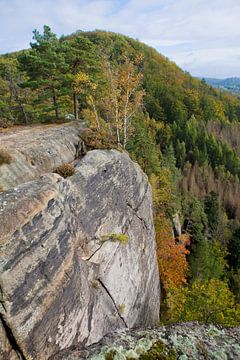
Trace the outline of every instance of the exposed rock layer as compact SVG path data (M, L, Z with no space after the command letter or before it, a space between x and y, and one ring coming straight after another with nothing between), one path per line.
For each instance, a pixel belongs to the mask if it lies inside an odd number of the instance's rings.
M155 249L151 190L147 178L140 169L126 154L115 151L93 151L88 153L77 163L75 176L65 179L55 174L48 174L0 194L0 247L1 293L0 358L13 360L17 353L24 359L46 360L56 352L78 343L88 345L99 340L107 333L120 328L154 325L158 323L159 301L159 282ZM123 243L114 235L115 241L108 240L109 234L126 234L128 239L127 243ZM74 150L80 139L76 136L74 144L67 146L74 157ZM57 165L55 159L50 168ZM65 162L67 157L60 161Z
M0 166L0 188L6 190L18 185L34 179L43 174L54 171L60 164L72 162L77 157L82 150L83 142L79 136L82 129L80 122L72 122L68 124L37 126L28 127L13 131L8 131L0 132L0 147L7 151L12 158L11 163Z
M102 341L89 347L81 348L76 347L66 352L64 351L54 356L53 360L81 360L86 359L103 360L107 358L116 359L138 359L140 355L145 355L144 359L170 359L193 360L218 360L222 359L229 360L239 360L240 356L240 328L224 328L211 325L202 325L195 323L178 324L159 328L154 330L134 331L119 331L114 334L104 337ZM158 343L159 339L163 345L158 347L158 358L156 355L151 357L148 355L153 345ZM171 357L166 355L171 353Z

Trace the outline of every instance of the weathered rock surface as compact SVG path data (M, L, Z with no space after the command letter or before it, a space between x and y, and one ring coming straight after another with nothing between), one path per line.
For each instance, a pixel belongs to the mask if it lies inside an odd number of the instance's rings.
M115 330L128 327L151 326L158 323L159 301L159 281L155 251L154 230L152 215L152 200L151 191L147 178L137 165L131 161L127 154L116 151L99 151L95 150L88 153L77 163L75 176L65 179L55 174L46 174L37 179L37 175L57 165L57 153L54 161L51 156L49 167L39 168L36 174L31 173L36 179L0 194L0 269L1 273L0 286L0 311L1 315L0 336L0 359L13 359L17 352L23 359L46 360L56 352L78 343L88 345L98 341L106 334ZM61 161L65 162L73 158L79 139L74 133L66 146ZM107 240L110 234L126 234L128 238L127 243L121 243L115 235L115 241ZM9 187L21 182L18 171L13 172L13 180ZM57 144L54 139L52 133L51 144ZM62 148L60 134L58 149ZM43 150L39 154L35 159L41 157Z
M201 325L196 322L192 323L178 324L159 328L153 330L135 331L119 331L105 337L97 344L84 348L76 347L60 353L53 357L53 360L78 360L89 359L93 360L118 359L124 360L131 359L138 359L141 355L145 355L144 359L157 359L200 360L240 360L240 328L224 328L211 325ZM147 355L152 350L154 343L158 353L158 357L151 357ZM157 345L160 341L161 346Z
M0 188L6 190L18 185L34 179L43 174L54 171L60 164L72 162L78 156L82 149L82 141L79 136L82 126L80 122L72 122L68 124L26 127L28 128L20 128L20 130L0 132L0 148L4 149L11 155L13 160L10 164L5 164L0 166Z

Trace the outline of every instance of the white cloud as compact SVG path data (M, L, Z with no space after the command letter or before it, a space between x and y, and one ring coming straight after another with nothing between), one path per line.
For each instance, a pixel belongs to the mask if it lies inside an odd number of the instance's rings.
M216 77L223 77L240 76L239 62L240 58L240 46L236 47L224 47L208 49L204 49L194 50L190 52L186 51L175 53L169 56L171 60L174 59L177 63L181 65L184 70L190 71L193 75L197 76ZM224 68L224 74L222 73Z
M27 47L31 38L31 33L34 28L41 29L43 24L49 24L58 35L71 33L78 29L91 30L98 28L120 32L141 40L156 48L165 55L172 59L185 69L197 75L226 76L240 76L239 48L238 46L240 34L240 0L234 0L144 0L40 0L0 0L0 52L5 52Z

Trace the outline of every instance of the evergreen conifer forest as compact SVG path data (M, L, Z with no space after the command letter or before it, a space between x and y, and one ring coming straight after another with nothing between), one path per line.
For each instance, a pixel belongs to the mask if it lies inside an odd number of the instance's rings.
M86 145L90 148L116 148L122 151L127 151L146 173L152 185L158 261L162 290L161 322L168 323L197 320L203 323L213 323L228 326L240 326L240 148L237 140L240 135L240 97L217 89L183 71L175 64L145 44L122 35L103 31L84 32L79 31L68 36L57 37L48 26L44 26L43 31L33 30L33 39L28 49L0 56L0 125L1 129L26 125L61 123L72 121L82 121L86 124L85 137ZM0 151L0 165L6 161ZM181 224L181 233L178 228L176 223Z

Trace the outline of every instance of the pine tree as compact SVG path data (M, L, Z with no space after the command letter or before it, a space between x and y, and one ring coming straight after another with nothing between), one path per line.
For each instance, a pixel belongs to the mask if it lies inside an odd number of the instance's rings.
M33 37L34 42L30 43L31 49L24 52L19 55L18 60L20 64L20 69L27 72L28 80L22 85L33 89L37 89L41 91L43 100L51 99L53 105L49 110L54 110L55 112L56 119L60 119L60 104L59 99L64 93L64 88L62 85L64 80L64 76L66 73L67 67L63 53L58 39L48 26L44 25L43 35L36 30L33 31L34 36Z
M80 88L80 82L78 82L78 86L76 86L77 80L81 76L88 77L88 82L95 83L97 82L97 77L99 76L100 66L99 64L100 58L94 45L89 39L83 36L79 35L74 37L60 39L61 47L64 54L65 59L67 66L68 77L67 86L68 94L72 97L73 101L73 110L76 121L79 117L79 97L81 97L81 94L86 94L86 86L84 89L85 82L83 82L83 89ZM86 106L86 100L85 103Z

